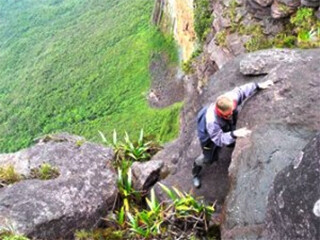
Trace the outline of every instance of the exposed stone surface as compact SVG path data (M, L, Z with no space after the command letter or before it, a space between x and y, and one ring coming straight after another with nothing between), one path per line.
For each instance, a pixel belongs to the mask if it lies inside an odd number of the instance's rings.
M164 107L168 106L172 104L183 100L184 93L182 75L181 71L178 67L174 66L170 66L169 58L166 54L162 54L154 53L149 67L152 81L151 89L147 96L148 101L150 106L158 108Z
M265 228L265 219L267 199L273 180L278 172L290 164L320 127L318 106L320 102L319 62L320 58L320 49L312 50L273 50L261 51L247 55L242 55L227 63L211 77L201 96L196 89L196 78L190 78L186 83L187 98L181 116L181 133L179 138L167 148L157 153L169 168L171 174L161 182L168 186L175 186L184 191L192 191L195 195L204 196L208 202L217 202L217 212L221 212L222 206L229 190L228 199L224 208L223 239L271 239L262 235ZM264 81L270 79L276 83L272 89L260 92L247 102L239 115L238 128L246 126L254 131L248 139L238 139L229 170L230 176L230 183L228 179L228 169L231 159L232 149L224 148L219 160L204 170L202 174L202 187L198 189L193 189L191 172L193 161L201 152L196 133L196 113L201 107L214 101L216 97L236 86L241 85L249 81ZM245 76L240 71L240 62L250 65L254 59L264 59L264 65L256 74L267 73L267 75ZM242 65L246 69L252 70L248 66Z
M173 33L175 39L180 47L180 57L183 61L187 61L191 56L196 46L196 36L194 28L194 17L193 10L194 0L161 0L161 7L159 13L161 17L162 21L161 26L167 32ZM164 24L170 26L163 26Z
M260 5L260 6L265 7L270 6L272 4L273 0L256 0L254 1Z
M272 50L267 50L260 52L253 53L247 56L247 57L240 61L240 72L245 75L261 75L271 73L269 72L282 64L284 64L304 61L308 61L308 59L302 59L296 52L285 49L276 49Z
M264 27L264 31L262 31L266 34L275 35L278 33L283 31L284 30L284 26L283 21L275 19L274 19L271 17L267 17L262 20L262 22Z
M241 36L236 33L232 33L234 34L227 35L226 40L228 47L231 51L234 56L240 55L240 54L245 52L246 50L244 46L245 42L249 40L248 36Z
M284 17L290 16L294 11L295 13L296 7L292 7L284 4L278 1L274 1L274 2L271 7L271 16L275 19L286 18Z
M313 7L319 7L320 5L320 4L319 0L301 0L301 2L302 6Z
M320 20L320 6L316 12L316 14L315 14L318 19Z
M318 134L296 157L290 165L277 174L268 198L268 202L266 222L267 227L265 235L266 235L271 239L306 239L315 240L320 239L320 215L317 216L314 210L317 202L320 198L320 134Z
M231 179L231 188L225 206L225 214L226 220L223 225L223 239L241 239L251 237L257 239L263 236L262 232L266 213L267 197L276 174L293 161L314 134L320 127L320 112L315 108L320 102L319 92L320 88L318 63L320 49L309 51L289 51L280 59L285 61L278 65L265 76L262 80L272 80L277 83L273 89L258 94L253 101L249 99L239 116L238 127L246 126L254 131L250 138L238 139L236 148L233 154L233 161L229 168L229 172ZM262 52L258 52L248 55L242 61L261 54L275 57L269 63L277 62L278 57L277 50L273 54L269 50ZM265 239L272 239L268 235Z
M72 237L75 230L83 228L90 228L101 222L101 217L105 216L107 210L112 207L116 197L117 192L115 175L108 166L108 160L113 159L113 153L111 149L95 144L89 143L78 137L66 134L58 134L42 139L39 143L34 146L12 154L0 154L0 165L10 164L9 158L19 172L28 176L30 169L37 167L43 163L48 163L58 168L60 174L58 178L44 181L36 179L22 181L12 185L0 189L0 225L5 226L8 224L20 233L38 239L68 239Z
M150 189L156 182L160 180L161 173L160 175L160 173L162 168L164 164L163 161L159 160L152 160L150 161L141 163L139 162L134 162L132 165L132 169L133 183L134 189L138 190L139 191L146 191Z
M257 3L257 1L253 0L247 0L246 2L245 0L245 5L248 10L255 18L262 19L271 15L271 11L270 7L267 6L265 7Z
M222 48L220 47L216 44L214 39L212 39L207 48L208 53L210 56L210 60L215 62L219 68L219 69L222 68L223 65L233 58L233 56L226 48Z

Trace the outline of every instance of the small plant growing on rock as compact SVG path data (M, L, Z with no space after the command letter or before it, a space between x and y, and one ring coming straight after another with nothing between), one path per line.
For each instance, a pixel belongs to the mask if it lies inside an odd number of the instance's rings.
M287 15L288 14L289 14L293 11L292 8L291 8L285 4L281 3L278 3L279 7L279 9L282 13Z
M31 170L31 174L32 178L35 178L43 180L47 180L57 178L59 175L59 170L55 167L52 166L48 163L43 163L39 168L35 168Z
M295 14L290 18L290 22L299 28L301 28L306 29L310 27L312 25L313 21L314 10L312 8L308 8L302 7L303 8L299 8ZM297 29L299 30L301 29Z
M5 240L30 240L30 239L21 235L3 235L2 237L0 233L0 239Z
M10 225L8 226L0 226L0 239L3 240L30 240L30 239L22 235L16 234L14 228Z
M119 168L123 164L123 160L130 161L146 161L150 159L155 153L161 149L160 145L154 142L150 141L146 141L143 129L141 129L138 141L131 141L131 140L127 132L125 131L124 142L118 141L117 133L114 129L113 136L113 140L111 144L113 148L115 153L114 166ZM99 132L103 140L103 142L108 143L103 133Z
M220 46L226 47L224 46L226 46L226 42L227 32L225 29L221 31L217 33L216 32L215 39L216 43Z
M140 193L135 190L132 185L132 172L130 167L127 171L119 168L118 169L118 174L117 183L119 191L120 197L122 198L124 210L127 212L130 210L130 201L133 202L137 202L141 199Z
M300 47L305 48L316 47L320 47L320 21L316 19L315 15L314 14L314 10L315 9L302 7L303 8L299 8L297 12L290 18L290 23L293 24L294 28L294 32L297 36L297 45Z
M187 60L188 61L183 62L182 67L182 71L183 69L184 73L188 74L192 74L194 71L193 67L192 66L192 61L193 59L191 58Z
M22 176L15 171L14 166L10 165L6 167L0 167L0 188L5 186L9 184L12 184L21 180L22 180Z

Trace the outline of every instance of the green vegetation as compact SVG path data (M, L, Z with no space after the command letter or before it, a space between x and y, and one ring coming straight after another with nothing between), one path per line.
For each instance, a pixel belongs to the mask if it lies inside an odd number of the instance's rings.
M138 136L139 130L143 128L161 143L177 137L179 127L178 115L182 104L178 103L168 108L160 110L150 109L146 100L146 96L150 83L149 64L152 52L166 52L173 64L177 64L178 58L175 44L172 38L164 35L150 25L150 17L154 2L146 0L95 0L83 1L69 0L64 1L56 0L41 1L31 0L1 1L0 10L2 15L0 25L0 152L11 152L30 145L35 137L54 132L65 131L83 136L92 141L99 141L98 129L111 136L113 129Z
M131 207L123 205L120 209L106 219L108 225L112 226L105 229L100 229L88 231L82 230L76 232L75 236L77 240L100 239L120 239L174 239L181 236L185 239L195 238L196 234L200 236L208 231L208 225L211 216L214 211L214 207L207 205L191 196L190 194L184 193L175 188L171 189L161 184L162 189L172 201L159 203L152 188L150 198L145 198L146 206L142 208L131 202Z
M285 4L280 2L281 3L278 3L279 10L283 13L286 14L290 14L291 11L292 13L292 9L290 7Z
M223 14L224 16L229 18L230 22L230 27L222 30L215 35L215 38L218 45L224 46L226 37L229 33L237 33L241 35L248 35L252 37L245 43L245 48L250 52L262 49L273 48L271 47L286 48L295 48L293 47L305 48L320 47L320 21L315 16L315 10L311 8L302 7L298 9L296 13L292 15L285 25L285 29L274 37L265 35L263 27L257 24L245 26L241 23L241 18L237 16L237 9L239 6L236 0L232 0L229 7ZM282 5L284 11L291 11L291 8L285 9L286 5Z
M198 46L194 52L192 54L190 58L186 61L182 63L182 70L183 70L185 74L190 74L194 73L194 70L192 64L195 58L197 58L202 52L202 47Z
M182 70L183 70L185 74L191 74L195 71L194 70L192 66L193 58L189 58L187 61L183 62L182 66Z
M216 32L215 39L216 43L220 46L226 46L226 41L227 33L225 29L221 31L217 33Z
M30 177L27 178L30 179L37 179L46 180L55 178L59 176L59 172L58 169L52 166L48 163L44 163L38 168L31 169ZM0 188L6 186L10 184L13 184L24 179L26 179L26 177L19 174L15 171L14 166L10 165L6 167L0 167Z
M3 240L30 240L30 239L21 235L15 233L15 232L14 228L10 225L5 227L4 226L0 226L0 239Z
M107 138L105 136L102 132L99 132L103 142L112 146L114 150L115 156L113 161L113 165L115 168L119 168L127 170L129 167L124 168L123 161L129 162L136 161L145 161L150 160L153 155L161 149L161 145L152 140L148 140L144 135L143 129L141 129L140 134L138 140L134 141L131 140L128 133L125 131L124 141L119 141L117 132L114 129L112 142L108 142Z
M251 35L251 39L245 43L245 48L250 52L255 51L261 49L266 49L272 47L272 42L265 36L263 32L263 28L259 25L251 25L253 26L249 26L248 29L245 29L244 32L248 33Z
M236 30L241 19L239 18L237 18L237 13L236 9L239 5L237 1L236 0L232 0L230 3L227 14L230 20L231 26L231 32L234 32Z
M294 33L297 38L297 45L300 47L305 48L316 47L320 47L320 21L316 19L315 15L314 14L315 10L311 8L300 8L290 19L290 23L294 25Z
M159 202L156 197L153 189L151 190L150 197L146 197L147 192L139 192L133 188L131 168L132 161L145 161L146 159L142 153L138 157L134 157L128 152L122 149L133 149L129 146L134 145L126 133L124 143L118 143L116 131L113 136L113 142L110 144L113 145L115 154L114 165L118 170L118 175L117 184L119 192L117 206L119 207L114 212L109 214L105 220L108 227L90 230L83 230L76 231L75 236L76 240L103 239L109 240L122 239L175 239L182 236L183 239L197 239L196 235L201 235L205 234L209 231L208 226L211 216L214 211L214 207L204 204L202 200L196 199L189 194L183 193L175 188L171 189L161 184L160 185L163 190L171 201ZM139 139L140 145L144 145L145 139L141 130ZM153 141L149 141L147 146L159 146ZM104 143L109 143L104 135L100 133ZM156 149L150 153L150 157L156 153ZM143 149L145 153L151 149Z
M5 234L0 234L0 239L5 240L28 240L30 239L21 235L17 235Z
M0 188L5 186L9 184L12 184L21 180L22 178L22 176L15 171L14 166L10 165L6 167L0 167Z
M48 163L44 163L38 168L31 169L31 178L35 178L43 180L47 180L56 178L60 175L59 174L58 168L51 166L52 165Z
M211 26L213 20L210 8L210 1L208 0L195 0L194 2L195 6L194 13L194 26L197 37L200 41L206 40L205 39L205 38L210 31L211 30L210 26Z

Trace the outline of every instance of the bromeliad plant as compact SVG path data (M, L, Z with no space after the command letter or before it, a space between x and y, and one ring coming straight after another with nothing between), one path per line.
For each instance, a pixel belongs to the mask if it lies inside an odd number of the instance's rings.
M136 210L133 216L130 212L127 212L127 216L129 220L130 231L137 235L145 238L149 238L151 236L159 236L164 232L164 227L162 226L166 219L166 215L165 213L164 206L157 201L154 190L152 188L151 192L151 196L150 201L147 197L146 202L148 206L148 209L144 209L140 211Z
M159 150L159 146L145 140L143 132L141 129L139 139L135 142L131 141L127 133L125 133L124 142L118 141L117 132L113 131L113 140L112 145L116 156L113 163L117 169L118 175L117 181L119 192L118 202L119 206L118 210L111 214L106 219L109 227L105 231L117 232L117 236L120 235L125 239L152 239L156 238L163 239L172 239L183 236L187 240L196 233L202 233L208 231L208 223L211 215L214 211L214 207L205 205L203 202L196 199L189 194L183 193L174 187L172 191L167 187L161 184L160 185L163 190L171 200L170 203L164 202L159 203L152 188L149 199L133 188L132 179L131 165L133 161L145 161L151 158L151 154ZM107 143L105 136L100 132L103 141ZM105 238L109 240L115 238Z
M127 171L123 171L122 169L118 168L118 174L117 183L120 196L123 202L123 205L125 212L129 212L130 208L130 202L135 203L139 202L141 199L141 194L133 188L132 183L132 172L130 167Z
M137 141L132 141L129 136L125 131L124 142L118 141L117 133L114 129L113 136L113 140L111 144L113 148L115 153L114 166L118 167L121 166L123 160L134 161L146 161L150 159L155 153L161 149L160 145L159 145L154 142L150 141L146 141L143 129L141 129L139 137ZM107 139L102 132L99 132L102 138L103 142L108 143Z
M195 234L202 234L208 230L208 223L214 210L214 206L209 206L189 195L191 194L183 193L174 187L172 191L164 185L160 184L161 187L171 200L170 202L161 202L160 204L155 195L154 189L151 190L150 197L145 199L146 203L146 208L140 209L136 206L126 209L125 203L121 208L112 218L113 225L118 231L122 230L127 238L140 239L152 239L156 238L163 239L174 239L182 236L186 239Z
M208 223L214 211L214 205L210 206L206 205L203 201L196 200L191 194L184 193L173 187L172 190L160 183L159 184L167 195L172 201L168 208L171 212L171 217L173 218L173 222L171 224L175 225L179 225L184 229L189 228L190 225L194 231L202 231L203 229L208 232Z

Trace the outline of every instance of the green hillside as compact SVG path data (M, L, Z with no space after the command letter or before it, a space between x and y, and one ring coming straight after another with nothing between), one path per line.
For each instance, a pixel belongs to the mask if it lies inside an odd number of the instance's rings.
M30 145L34 138L48 133L64 131L84 136L89 140L99 141L99 130L109 136L115 128L120 134L127 130L131 136L137 135L141 128L161 141L168 141L178 134L178 115L181 104L177 104L169 108L161 110L150 109L146 101L146 96L150 83L149 62L153 51L163 51L168 53L173 64L177 61L177 54L173 40L165 37L150 24L153 2L149 0L89 0L85 1L71 0L16 0L0 0L0 152L10 152Z

